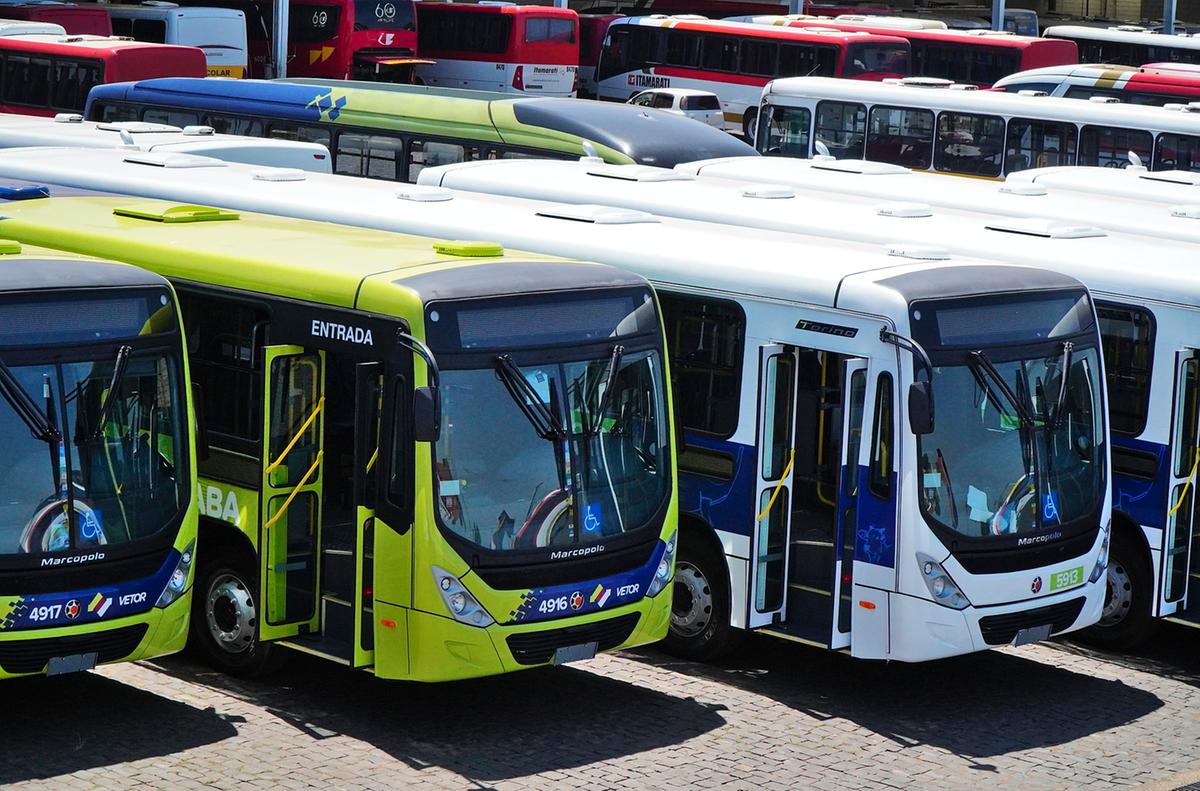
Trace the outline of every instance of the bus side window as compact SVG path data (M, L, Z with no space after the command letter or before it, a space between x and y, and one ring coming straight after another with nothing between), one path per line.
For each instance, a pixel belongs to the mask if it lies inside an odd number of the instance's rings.
M1152 314L1139 307L1098 302L1096 306L1106 372L1111 429L1113 433L1136 437L1144 430L1148 414L1154 343L1154 320Z
M696 67L700 65L701 36L697 32L671 29L667 31L667 38L665 62L669 65L687 67Z
M680 422L687 429L722 438L731 437L737 427L745 332L745 315L736 302L679 295L659 292L667 340L667 349L675 391L678 395L676 402Z
M34 58L9 54L5 59L3 78L3 102L29 106L48 107L50 99L50 62L48 58Z
M1200 137L1167 133L1163 133L1158 136L1155 147L1154 161L1151 170L1169 170L1173 169L1193 171L1200 171Z
M930 168L933 143L933 112L923 109L875 106L871 108L866 153L866 159L892 163L915 169L926 169Z
M132 37L136 40L145 42L162 44L166 43L166 24L163 20L143 19L135 19L132 23Z
M866 107L860 104L830 101L822 101L817 104L816 116L815 138L827 147L831 155L838 159L862 159L866 128Z
M1078 164L1082 166L1098 166L1116 168L1123 168L1129 165L1128 151L1135 152L1144 162L1150 160L1152 145L1152 134L1148 131L1137 130L1114 127L1104 127L1088 125L1081 130L1080 136Z
M210 114L205 118L205 123L213 128L216 133L260 137L264 137L264 122L260 119L214 114Z
M1073 123L1014 118L1009 121L1007 137L1004 172L1009 173L1031 168L1075 164L1076 139L1076 129Z
M890 373L884 372L879 375L877 383L875 416L873 430L868 488L873 495L884 500L890 500L892 496L892 475L894 447L894 411L893 380Z
M101 82L101 64L93 62L56 59L53 66L53 80L51 108L79 112L84 108L88 93L93 86Z
M776 75L779 48L777 43L767 40L760 41L751 39L746 39L740 43L741 73L768 76Z
M414 184L419 174L424 168L479 159L479 153L477 148L464 146L460 144L437 141L412 141L409 146L407 179Z
M199 116L196 112L157 108L147 108L143 115L143 122L166 124L180 127L199 124Z
M371 135L343 132L338 134L335 167L335 173L394 181L401 180L401 166L403 162L403 139L387 135Z
M935 148L935 170L940 171L994 177L1000 175L1004 136L1004 120L1000 117L947 112L943 112L938 119L937 144Z
M269 126L268 137L278 139L315 143L318 143L330 148L330 132L327 127L302 125L282 122L272 122Z
M809 154L809 130L811 123L811 112L806 108L798 107L768 106L766 123L760 123L760 139L758 143L759 152L769 156L783 156L797 158L807 158Z

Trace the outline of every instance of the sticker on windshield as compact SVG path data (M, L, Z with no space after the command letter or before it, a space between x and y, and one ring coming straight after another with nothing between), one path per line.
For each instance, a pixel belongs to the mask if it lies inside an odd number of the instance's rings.
M1043 508L1043 519L1047 521L1051 520L1061 523L1058 507L1058 497L1053 493L1047 493L1044 499Z
M968 506L970 510L969 517L970 521L985 522L991 519L993 513L988 507L987 496L985 492L977 488L972 485L968 485L966 500Z
M600 503L589 503L584 507L583 521L583 525L585 532L592 533L599 533L602 529L602 523Z
M923 474L923 484L925 489L940 489L942 486L942 477L940 472L927 472Z
M526 380L533 389L538 395L542 402L548 404L550 403L550 394L549 377L543 370L535 370L525 375Z

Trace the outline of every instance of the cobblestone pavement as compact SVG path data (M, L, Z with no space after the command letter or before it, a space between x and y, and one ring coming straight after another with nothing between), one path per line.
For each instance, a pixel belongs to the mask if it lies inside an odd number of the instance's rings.
M432 687L384 682L301 656L269 680L246 682L216 674L186 658L112 667L75 677L5 682L0 699L0 782L39 788L425 788L469 789L638 788L866 789L1099 788L1142 785L1169 790L1200 779L1200 632L1169 626L1138 656L1111 655L1064 643L1005 650L921 666L868 664L769 639L750 639L730 661L713 667L678 661L651 649L605 657L577 666L537 670L507 677Z

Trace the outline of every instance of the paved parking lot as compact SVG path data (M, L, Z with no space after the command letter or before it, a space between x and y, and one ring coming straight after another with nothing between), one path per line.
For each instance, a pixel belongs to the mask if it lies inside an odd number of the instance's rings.
M597 659L584 665L532 671L508 677L433 687L387 683L301 656L270 680L246 682L215 674L185 657L109 668L76 677L8 682L3 685L0 782L35 788L411 788L493 789L602 788L1055 788L1138 786L1173 789L1200 779L1200 632L1169 626L1137 657L1103 654L1069 643L1024 647L921 666L868 664L768 639L749 640L733 659L715 667L682 662L650 649Z

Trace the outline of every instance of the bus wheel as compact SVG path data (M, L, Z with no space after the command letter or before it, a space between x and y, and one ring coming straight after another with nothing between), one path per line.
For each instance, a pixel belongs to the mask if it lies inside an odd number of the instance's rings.
M751 108L745 111L742 121L743 133L746 139L751 146L755 145L756 132L757 128L757 109Z
M231 674L246 677L261 675L281 665L282 653L273 645L260 643L257 638L259 615L257 604L257 577L246 565L226 556L219 555L202 569L193 601L192 638L206 659L218 669Z
M1085 631L1083 636L1090 642L1100 646L1121 649L1132 648L1147 639L1153 631L1155 623L1151 616L1152 587L1150 569L1134 541L1125 540L1119 533L1114 535L1107 575L1107 587L1104 608L1097 624Z
M710 547L698 540L687 542L685 537L680 546L681 554L677 562L673 587L673 601L670 628L663 645L666 650L678 656L699 661L715 660L733 650L742 633L729 625L730 603L723 562Z

